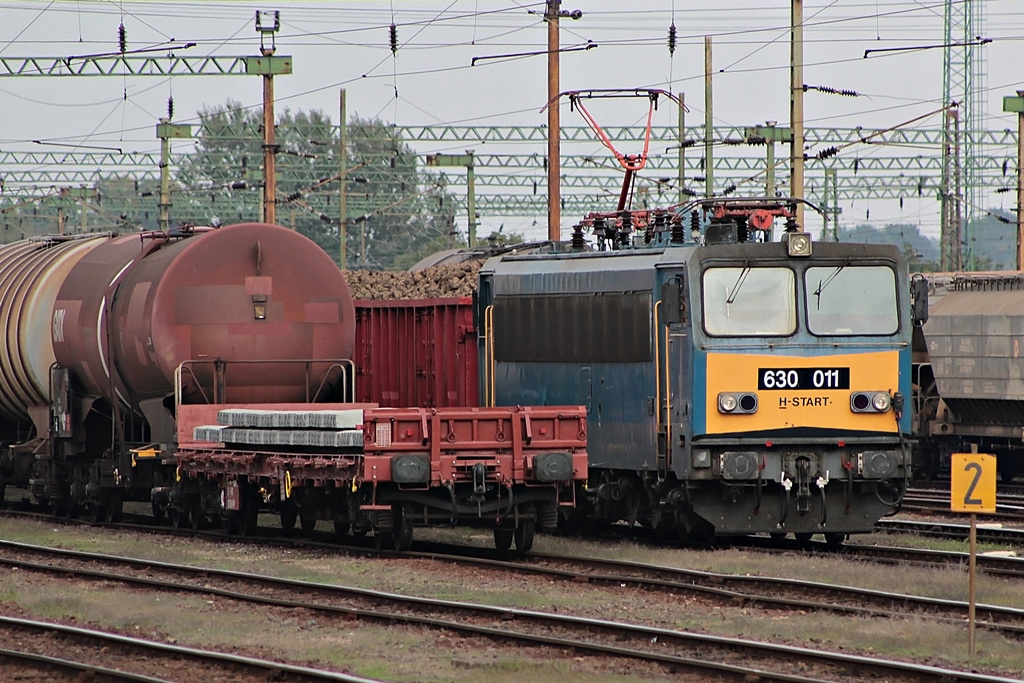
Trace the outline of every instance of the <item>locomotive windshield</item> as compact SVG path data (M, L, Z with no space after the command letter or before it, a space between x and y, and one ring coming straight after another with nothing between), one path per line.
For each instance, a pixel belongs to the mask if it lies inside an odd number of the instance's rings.
M703 278L703 304L705 329L709 334L719 336L783 336L791 334L796 330L795 274L790 268L718 267L706 269Z
M860 266L841 265L824 267L809 267L805 274L805 284L808 325L810 332L818 336L853 335L886 335L895 333L899 327L896 294L895 273L891 268L884 266Z

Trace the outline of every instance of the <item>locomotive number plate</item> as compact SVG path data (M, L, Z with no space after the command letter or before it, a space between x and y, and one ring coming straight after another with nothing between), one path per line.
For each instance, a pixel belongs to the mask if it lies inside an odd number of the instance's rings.
M850 370L847 366L838 368L758 368L758 390L815 390L850 389Z

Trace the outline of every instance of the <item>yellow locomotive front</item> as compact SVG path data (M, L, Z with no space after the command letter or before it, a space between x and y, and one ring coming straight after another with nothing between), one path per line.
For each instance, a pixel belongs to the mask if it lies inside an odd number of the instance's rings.
M792 533L802 539L818 532L839 543L849 534L870 531L878 519L898 506L908 480L910 416L903 412L904 397L910 396L910 342L912 327L906 264L896 247L860 244L816 243L812 247L804 232L799 234L806 246L796 250L790 242L716 245L694 249L681 276L687 278L692 313L666 325L666 367L689 367L674 378L665 378L676 401L668 423L675 423L670 457L685 489L679 514L686 526L708 524L718 533Z

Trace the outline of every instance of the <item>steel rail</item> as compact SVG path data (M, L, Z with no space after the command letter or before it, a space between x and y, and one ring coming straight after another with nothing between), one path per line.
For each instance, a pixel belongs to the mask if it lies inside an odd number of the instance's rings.
M53 622L48 622L0 615L0 627L9 629L20 628L91 639L108 645L141 649L156 655L174 655L223 665L240 666L267 672L273 675L284 673L311 680L336 681L343 683L380 683L373 680L337 672L328 671L256 658L158 642Z
M0 660L5 658L33 664L43 665L55 668L77 672L84 674L96 674L109 677L115 680L134 681L141 683L173 683L167 679L153 677L86 663L23 651L0 648Z
M961 681L1007 680L927 666L789 646L778 645L588 618L559 615L519 609L407 596L335 585L293 580L227 570L221 570L75 551L69 551L2 541L1 546L35 552L45 552L80 559L121 563L153 570L158 569L200 576L206 583L212 577L254 582L307 592L312 590L368 599L378 603L385 600L408 608L465 612L487 619L529 621L557 627L616 633L618 638L627 633L642 642L675 643L689 648L713 646L720 649L756 651L759 658L766 655L781 659L813 660L822 665L833 667L853 665L890 675L913 675L925 680ZM674 654L656 653L587 641L537 635L429 617L344 607L247 594L204 585L199 586L177 583L171 585L160 579L118 576L105 571L25 564L25 568L67 574L71 573L103 580L119 580L171 591L199 592L240 600L287 607L295 607L389 622L400 622L445 629L465 631L485 636L567 647L609 655L630 657L679 666L709 668L708 662ZM800 677L791 678L781 674L743 668L744 675L757 674L768 680L807 680ZM731 669L723 670L716 664L709 669L725 673L739 673ZM601 561L607 564L620 564L613 561Z

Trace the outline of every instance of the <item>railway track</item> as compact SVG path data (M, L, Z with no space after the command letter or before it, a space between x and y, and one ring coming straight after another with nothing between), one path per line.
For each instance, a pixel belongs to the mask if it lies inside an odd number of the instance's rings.
M946 489L938 488L910 488L903 500L901 510L909 512L920 512L935 515L954 515L962 518L963 512L951 512L948 485ZM996 509L995 513L986 513L979 515L980 519L1018 523L1024 523L1024 494L1019 487L1000 487L997 491Z
M107 581L118 581L147 589L196 592L255 604L309 610L325 615L439 628L477 637L509 639L533 646L554 646L602 656L634 659L658 664L673 671L686 670L711 675L758 676L765 680L863 680L878 676L893 680L932 680L955 681L998 680L975 674L851 655L762 643L603 620L407 596L251 574L1 542L0 564L25 570ZM850 614L889 616L910 612L962 622L963 604L879 594L852 599L857 590L773 579L763 580L603 560L582 561L569 557L543 554L527 563L469 560L494 567L594 583L616 583L674 592L695 591L714 600L773 607L802 605L802 609L821 609ZM1023 611L995 608L978 611L984 627L1018 637L1023 629L1013 623L1024 621ZM809 590L835 602L815 604L804 598L791 600L782 593ZM787 673L796 664L813 666L813 675ZM466 558L446 558L427 553L427 559L466 562ZM903 600L903 610L896 610L892 600ZM860 604L844 606L834 601L843 599ZM583 575L580 563L595 571ZM751 587L760 584L761 594L754 594ZM865 605L874 600L883 607Z
M0 628L6 647L0 651L0 658L23 669L56 669L66 673L75 672L84 677L79 680L99 680L157 682L194 680L197 671L203 671L203 681L230 681L259 683L267 680L305 682L375 683L370 679L284 663L125 636L104 631L56 623L0 615ZM4 667L4 680L15 680L14 669Z

